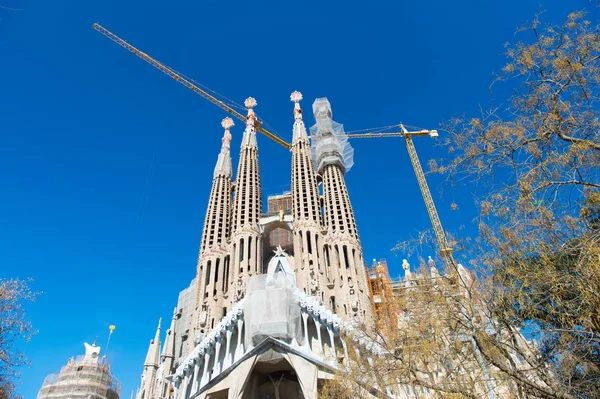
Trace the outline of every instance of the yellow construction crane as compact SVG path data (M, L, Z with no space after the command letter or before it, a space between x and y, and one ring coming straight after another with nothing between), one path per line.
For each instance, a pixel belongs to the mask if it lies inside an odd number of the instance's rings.
M103 27L97 23L92 25L94 29L121 46L175 80L189 89L195 92L235 117L245 122L247 118L223 102L199 87L171 68L165 65L136 48ZM291 149L291 145L274 133L271 132L261 126L261 123L258 119L255 123L255 129L274 141L287 149Z
M440 254L451 271L456 267L452 255L452 249L449 245L429 189L412 139L413 136L424 136L437 137L439 133L435 130L408 131L401 123L399 132L373 133L349 134L348 138L375 138L404 137L408 151L428 213L430 217L440 250ZM96 23L93 28L111 40L153 66L173 79L206 99L240 120L246 122L246 117L223 102L202 89L179 73L139 50L100 25ZM292 146L276 134L269 131L261 126L261 121L256 121L256 130L282 146L289 150Z
M348 138L379 138L404 137L411 162L425 203L434 231L438 245L440 249L440 254L450 271L455 270L455 263L453 257L453 250L449 244L444 230L432 197L421 165L413 142L412 137L417 136L428 136L434 138L438 137L438 130L427 130L409 131L400 123L400 132L370 133L348 134Z

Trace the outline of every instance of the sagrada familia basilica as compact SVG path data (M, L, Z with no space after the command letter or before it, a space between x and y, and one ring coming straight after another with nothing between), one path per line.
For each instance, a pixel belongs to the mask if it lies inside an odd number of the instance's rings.
M330 104L326 98L318 98L312 106L316 123L307 134L300 103L302 95L295 91L291 96L294 106L291 181L291 192L269 198L267 212L263 212L262 195L254 115L255 100L249 97L245 102L248 112L241 144L238 168L234 182L230 152L232 120L226 117L221 124L224 129L221 150L217 158L202 235L195 279L181 293L165 338L161 341L161 322L147 352L137 399L170 398L316 398L318 384L334 375L348 356L343 334L352 328L372 324L374 319L363 255L355 218L344 178L345 173L352 165L352 152L342 126L333 121Z

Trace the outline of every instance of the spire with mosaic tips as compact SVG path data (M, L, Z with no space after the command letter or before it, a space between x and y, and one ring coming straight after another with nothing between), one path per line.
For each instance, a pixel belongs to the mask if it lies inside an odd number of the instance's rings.
M234 126L234 121L228 117L223 119L221 126L225 129L224 134L222 140L222 145L221 149L215 168L213 178L217 178L219 176L231 177L232 173L232 164L230 152L230 145L232 137L230 132L230 128Z

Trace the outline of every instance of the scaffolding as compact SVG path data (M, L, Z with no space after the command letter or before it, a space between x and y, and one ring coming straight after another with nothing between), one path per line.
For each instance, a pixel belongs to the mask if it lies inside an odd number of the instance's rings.
M331 107L327 98L317 98L313 104L313 113L317 123L310 128L311 138L311 155L316 169L321 173L325 165L336 164L342 169L343 173L347 173L352 167L354 163L354 150L348 141L348 135L345 133L343 125L336 122L331 119L332 115Z
M37 396L37 399L119 399L121 385L117 379L112 375L110 368L110 364L106 358L99 358L99 347L86 344L86 355L83 355L71 358L65 366L61 368L60 372L48 375L45 380Z
M374 314L375 315L376 327L378 331L389 336L395 334L398 324L398 312L394 298L394 293L390 276L386 260L382 258L378 261L374 259L372 265L368 270L369 286L371 294Z

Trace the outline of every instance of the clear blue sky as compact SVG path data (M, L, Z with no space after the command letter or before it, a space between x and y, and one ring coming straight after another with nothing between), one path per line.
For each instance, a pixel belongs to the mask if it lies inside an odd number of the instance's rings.
M21 393L26 399L34 398L46 374L57 371L71 356L82 353L84 340L105 343L109 324L117 325L109 353L115 374L123 383L123 398L137 386L146 350L159 317L169 318L179 292L193 278L205 209L222 130L219 125L224 113L91 29L95 21L163 62L240 103L250 94L258 100L257 113L289 141L293 119L289 93L300 89L308 112L315 97L329 97L335 120L352 130L399 123L432 128L458 114L474 115L492 101L487 87L503 63L503 43L514 40L514 29L544 8L546 21L561 22L571 9L595 7L589 0L556 1L294 1L239 2L213 1L49 1L1 0L0 5L23 9L15 12L0 8L0 261L0 277L33 277L35 289L45 292L29 310L38 335L24 348L33 365L23 371ZM355 142L355 166L346 177L366 258L387 258L393 275L399 274L401 259L390 252L396 241L428 226L428 219L406 151L401 140L368 140ZM261 136L258 140L264 195L284 192L290 184L290 153ZM446 229L469 225L474 214L468 189L443 195L433 189ZM434 143L425 138L416 144L423 162L440 154ZM240 122L233 130L233 147L237 149L243 128ZM457 213L449 210L453 199L462 207ZM313 123L310 111L306 122Z

